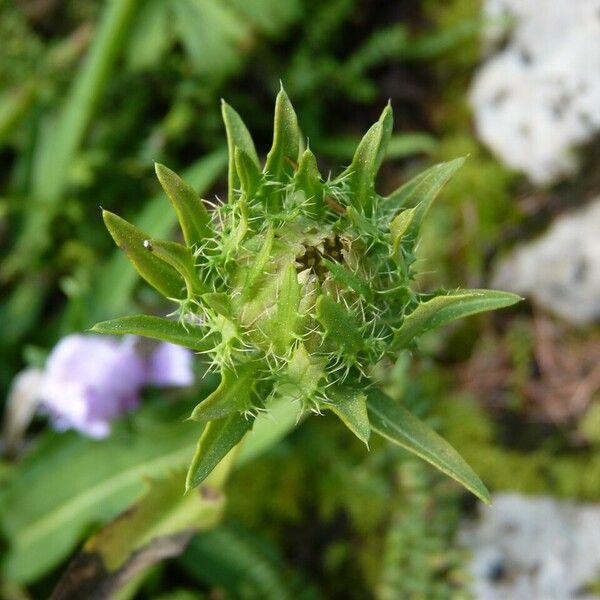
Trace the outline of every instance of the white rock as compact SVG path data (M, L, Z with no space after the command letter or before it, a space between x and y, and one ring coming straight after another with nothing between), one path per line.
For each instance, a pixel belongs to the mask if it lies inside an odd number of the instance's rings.
M582 210L559 217L541 238L517 248L498 265L492 278L492 287L513 291L530 298L545 308L572 323L582 325L600 319L600 196Z
M523 172L536 184L550 184L575 171L578 163L571 149L591 139L600 129L600 0L486 0L485 16L496 24L489 30L488 47L496 50L477 72L470 93L478 135L507 166ZM508 32L508 44L501 46L498 21L507 17L516 22Z
M491 506L482 508L480 520L464 523L459 534L459 541L472 550L473 593L478 600L567 600L574 598L592 600L600 597L583 591L585 586L596 579L600 571L600 506L575 504L546 497L526 497L515 494L499 494L494 497Z

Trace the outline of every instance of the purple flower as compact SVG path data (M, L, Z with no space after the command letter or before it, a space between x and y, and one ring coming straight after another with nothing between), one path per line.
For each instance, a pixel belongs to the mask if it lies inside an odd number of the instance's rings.
M60 341L49 356L40 388L41 407L51 418L54 427L60 431L72 428L89 437L102 438L110 434L110 421L138 407L140 400L140 390L145 384L185 386L193 382L190 351L168 344L160 344L155 352L146 358L136 351L136 338L129 336L119 342L110 338L78 335L70 335Z
M192 369L192 353L183 347L168 343L161 343L150 357L149 362L146 382L158 386L188 386L192 384L194 379Z

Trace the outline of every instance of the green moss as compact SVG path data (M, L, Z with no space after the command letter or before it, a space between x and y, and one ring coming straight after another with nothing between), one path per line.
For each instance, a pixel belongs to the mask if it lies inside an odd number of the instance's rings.
M533 451L526 452L504 447L498 441L494 424L473 401L466 398L452 398L438 406L436 410L442 421L445 435L450 442L460 447L464 457L481 476L493 492L506 491L516 491L524 493L550 493L558 497L582 500L598 500L600 496L600 447L597 443L586 449L558 453L547 447L541 447Z

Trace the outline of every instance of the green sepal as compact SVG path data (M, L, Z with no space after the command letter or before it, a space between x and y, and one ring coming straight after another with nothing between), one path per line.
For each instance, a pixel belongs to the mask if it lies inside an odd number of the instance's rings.
M235 148L235 165L241 188L243 194L249 202L253 199L261 183L262 175L258 166L243 149Z
M259 251L248 270L245 280L244 287L242 294L242 299L246 301L252 298L256 294L258 286L257 285L264 275L265 269L270 261L274 238L274 230L271 226L265 234L261 244Z
M230 319L232 314L231 299L229 295L223 292L209 292L201 295L200 298L201 302L220 315Z
M131 334L180 345L193 350L200 351L209 350L213 346L205 335L200 335L197 329L190 325L186 327L180 322L157 316L141 315L123 317L97 323L90 329L97 333L112 335L126 335Z
M412 219L410 228L405 233L414 241L419 231L422 221L434 200L448 181L464 163L467 157L461 157L450 161L437 164L410 180L382 201L381 205L386 215L395 215L400 208L416 208Z
M413 339L432 329L440 327L452 321L482 312L493 310L510 306L520 301L520 297L513 293L491 290L477 289L461 290L434 297L433 299L420 303L410 314L406 316L401 326L396 332L393 339L392 347L397 350L409 346Z
M143 244L145 251L157 257L175 269L185 281L188 293L188 298L192 297L196 294L201 294L207 291L197 275L195 267L194 258L191 249L176 242L160 240L152 240L146 239Z
M125 253L140 275L145 280L167 298L181 299L185 297L184 286L184 281L177 270L146 249L143 243L150 238L135 226L109 211L103 210L103 219L108 230L119 248Z
M416 209L415 207L407 209L401 210L397 216L390 222L390 234L392 249L392 255L397 263L404 264L404 259L401 250L401 244L407 235L411 230L412 223L415 217ZM409 245L412 245L412 239L409 239Z
M352 272L342 265L342 264L323 258L320 263L327 267L335 279L369 302L373 300L373 293L367 281L357 274Z
M355 435L368 447L371 429L367 409L367 397L363 391L350 386L336 385L327 389L326 394L331 402L326 402L322 406L327 409L332 411L346 426Z
M293 177L297 164L299 152L299 131L297 117L289 98L282 87L277 96L275 108L273 141L272 146L267 156L264 172L273 180L279 182L285 182ZM273 197L273 191L268 195ZM281 208L278 203L277 208Z
M321 178L316 159L311 150L307 148L303 153L300 160L297 171L294 176L294 182L296 190L302 191L305 196L305 207L307 215L317 220L325 211L325 206L323 200L324 187Z
M353 206L349 206L346 210L346 214L354 226L358 234L362 236L366 236L374 240L379 240L383 238L383 234L371 220L367 218Z
M320 382L325 376L325 372L326 360L322 357L310 355L304 346L301 342L294 350L288 362L286 370L283 373L276 381L274 388L273 396L279 398L284 398L290 402L300 402L302 405L306 401L313 399L319 388Z
M156 174L162 187L174 207L187 247L199 247L207 238L211 238L214 234L211 224L211 218L205 206L195 190L174 172L162 164L155 163Z
M339 178L348 177L353 194L352 203L355 208L367 216L372 215L375 193L374 188L375 178L383 160L393 127L393 115L391 105L387 104L379 119L366 133L359 144L354 155L352 162Z
M460 483L484 502L490 504L489 492L478 476L452 446L428 426L409 412L398 403L375 387L368 392L367 408L372 430L378 434L425 460L444 473Z
M212 421L206 425L197 445L186 479L186 491L198 486L242 439L247 432L252 428L253 420L237 413L228 417Z
M201 422L206 422L226 417L236 412L242 412L252 408L252 398L253 386L258 368L257 363L248 363L237 365L235 371L228 368L223 370L220 383L217 389L195 407L189 419Z
M276 310L274 315L270 321L269 334L274 352L279 355L286 354L294 339L299 321L299 308L301 292L301 288L294 264L288 264L281 273L278 285L278 292Z
M239 186L239 178L236 167L235 158L235 150L238 148L246 153L252 162L260 169L260 164L251 135L239 114L229 105L223 99L222 104L222 117L225 125L228 148L229 159L228 176L228 199L231 203L234 198L234 192Z
M347 354L356 356L363 347L363 340L355 319L351 313L337 302L331 296L323 295L318 298L316 306L316 313L317 319L322 325L325 330L326 338L331 341L339 348L343 349Z

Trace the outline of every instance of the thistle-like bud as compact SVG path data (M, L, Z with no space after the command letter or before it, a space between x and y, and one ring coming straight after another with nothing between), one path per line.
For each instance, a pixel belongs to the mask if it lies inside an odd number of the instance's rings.
M374 373L397 358L398 351L412 346L418 335L461 317L510 305L520 300L514 294L484 290L468 290L420 294L412 288L415 245L423 219L438 192L465 160L459 159L431 167L385 198L376 193L375 182L392 130L392 108L388 105L360 142L350 166L334 179L323 179L310 148L303 149L296 114L283 88L276 99L273 145L262 168L251 137L239 114L225 102L222 107L229 149L228 201L208 209L192 188L165 166L155 165L158 178L177 213L185 244L152 239L112 213L104 212L104 221L117 244L124 250L142 277L177 305L177 320L146 316L127 317L99 324L94 329L107 333L134 333L180 344L203 353L222 379L216 390L197 405L190 418L206 424L188 478L188 486L198 485L252 426L255 416L283 398L305 411L332 412L366 445L372 430L424 458L486 500L488 492L475 474L443 439L378 389Z

